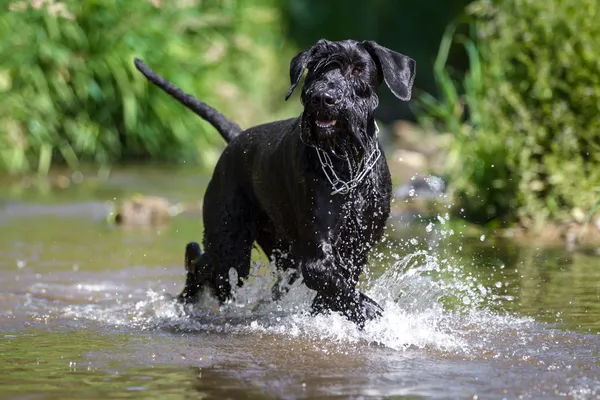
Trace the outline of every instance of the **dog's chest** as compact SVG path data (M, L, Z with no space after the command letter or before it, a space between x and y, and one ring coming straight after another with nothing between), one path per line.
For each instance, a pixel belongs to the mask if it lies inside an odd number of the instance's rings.
M344 243L354 247L360 247L364 244L370 245L383 228L389 212L386 203L378 191L370 189L368 190L357 190L345 195L337 194L329 194L316 203L314 210L317 226L327 231L329 239L339 244ZM329 204L323 204L324 200Z
M336 228L340 234L353 234L368 233L378 225L379 218L380 214L383 215L382 204L381 198L374 192L365 192L357 191L349 194L339 207L339 213Z

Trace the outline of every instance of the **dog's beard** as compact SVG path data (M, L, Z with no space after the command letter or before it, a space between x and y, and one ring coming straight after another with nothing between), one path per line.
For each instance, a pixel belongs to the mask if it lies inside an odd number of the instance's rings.
M373 167L381 155L377 141L377 127L372 117L354 121L342 118L338 115L335 121L335 129L331 129L331 120L323 119L317 120L309 115L308 122L303 115L300 137L308 146L315 147L318 160L332 186L333 194L340 193L347 193L360 182Z
M374 129L369 130L369 125L373 124L372 118L354 118L344 115L337 115L335 118L327 116L326 118L318 112L305 113L302 118L302 124L300 136L303 142L312 147L316 147L339 159L350 159L357 160L362 158L367 153L372 150L374 139ZM336 121L332 127L322 128L323 122L319 123L318 121L327 121L328 125L331 121Z

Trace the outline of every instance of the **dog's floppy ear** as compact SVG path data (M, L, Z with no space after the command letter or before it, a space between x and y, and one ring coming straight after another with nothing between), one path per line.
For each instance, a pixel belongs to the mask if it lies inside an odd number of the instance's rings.
M287 101L299 83L301 79L311 57L312 52L312 48L300 53L293 58L290 63L290 76L291 86L288 91L286 95L285 100Z
M396 52L382 46L373 41L364 41L363 44L377 63L381 70L385 83L396 97L404 101L410 100L412 91L413 82L415 77L416 63L413 59L409 57Z
M299 83L303 75L303 74L316 51L320 48L326 47L330 43L325 39L320 39L315 45L308 49L300 53L293 58L290 63L290 76L291 86L286 95L285 100L288 100Z

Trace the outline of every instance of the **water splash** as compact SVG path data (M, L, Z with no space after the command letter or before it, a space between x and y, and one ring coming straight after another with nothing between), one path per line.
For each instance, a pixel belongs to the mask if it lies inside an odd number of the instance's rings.
M429 251L420 250L391 262L382 275L372 281L366 293L385 307L382 318L367 324L364 330L359 330L354 324L337 314L310 316L308 312L314 293L297 281L280 301L274 303L270 298L271 290L276 274L272 265L255 264L249 282L235 291L232 301L220 307L211 296L206 296L197 304L185 307L176 303L168 293L149 290L137 299L118 298L110 307L105 303L80 305L71 303L63 310L67 316L137 329L195 332L224 332L234 334L267 333L336 343L344 345L367 344L380 345L393 349L424 348L468 354L475 346L473 337L485 338L486 332L493 334L500 327L514 324L516 318L496 315L482 307L490 292L475 280L462 275L462 269L449 259L443 259ZM451 309L445 304L448 298L453 298L455 306ZM82 285L88 292L99 288Z
M447 240L457 235L448 223L449 214L439 215L421 228L423 232L404 241L385 237L382 244L388 250L372 256L372 262L385 271L378 278L370 270L365 271L366 293L384 307L385 311L380 319L370 322L362 331L338 314L310 316L309 311L314 294L298 280L278 303L271 300L271 288L277 279L277 273L274 266L255 263L248 282L241 288L236 288L231 301L221 307L211 296L206 296L197 304L185 307L176 303L166 291L149 290L142 295L138 293L117 296L110 306L106 302L82 305L70 304L63 310L67 316L137 329L195 332L225 332L235 334L266 333L353 345L358 343L379 345L398 350L413 348L425 348L468 355L487 347L489 338L503 331L513 335L519 325L534 323L531 319L496 314L487 305L496 300L493 288L469 274L461 263L465 260L447 246ZM94 293L101 287L83 285L79 288ZM237 276L230 276L231 281L237 281Z

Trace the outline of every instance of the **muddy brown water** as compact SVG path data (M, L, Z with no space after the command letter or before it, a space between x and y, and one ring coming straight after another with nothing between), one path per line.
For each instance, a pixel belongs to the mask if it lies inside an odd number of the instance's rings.
M589 253L570 254L559 248L524 247L490 237L467 238L442 215L430 225L406 225L400 220L390 225L388 238L376 251L363 284L368 293L386 306L384 316L361 331L337 315L313 317L306 316L312 293L299 284L278 304L267 299L274 275L258 252L249 284L235 293L235 302L219 308L208 298L186 313L167 296L179 293L183 284L183 249L186 242L201 238L201 220L197 214L183 214L161 229L116 229L106 224L107 201L140 193L164 196L174 201L195 201L201 196L208 178L191 170L131 169L115 171L107 182L87 177L65 189L45 191L3 183L0 192L0 399L140 398L290 399L301 398L488 399L540 398L600 399L600 258Z

